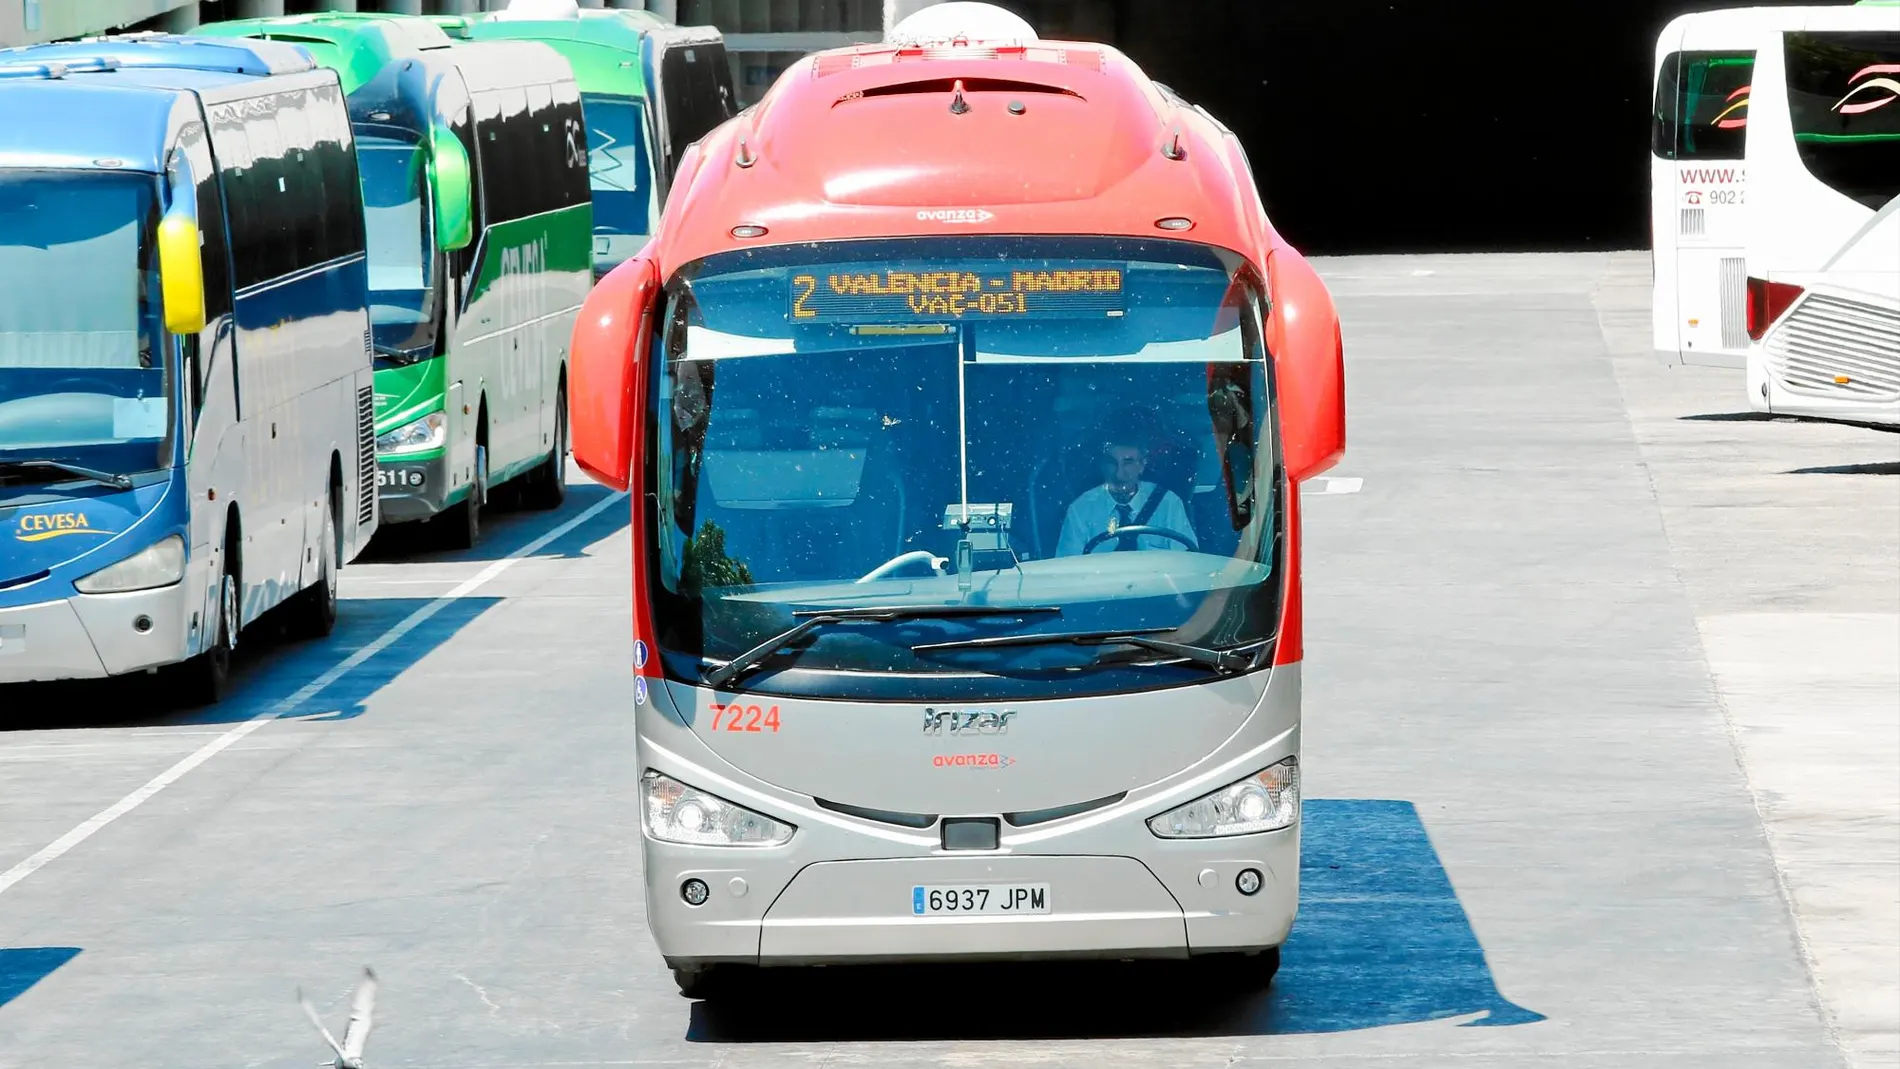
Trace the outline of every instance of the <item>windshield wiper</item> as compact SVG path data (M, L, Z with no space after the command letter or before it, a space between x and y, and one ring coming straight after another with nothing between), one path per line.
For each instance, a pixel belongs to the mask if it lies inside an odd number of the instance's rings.
M1195 663L1223 673L1234 673L1252 670L1256 667L1256 658L1234 650L1220 650L1156 639L1148 636L1171 632L1175 628L1151 628L1147 629L1089 632L1044 633L996 636L917 645L912 647L912 653L971 649L1064 644L1083 646L1119 645L1137 647Z
M36 469L63 472L121 490L130 489L134 483L128 475L108 472L49 459L0 459L0 471L13 470L32 470Z
M1051 606L1019 606L939 605L934 606L900 606L844 608L832 610L802 610L791 613L796 618L803 618L798 624L769 638L718 667L704 670L702 675L705 682L716 688L722 687L737 676L756 668L780 650L820 627L842 622L886 622L902 619L925 619L1042 614L1060 614L1061 609Z

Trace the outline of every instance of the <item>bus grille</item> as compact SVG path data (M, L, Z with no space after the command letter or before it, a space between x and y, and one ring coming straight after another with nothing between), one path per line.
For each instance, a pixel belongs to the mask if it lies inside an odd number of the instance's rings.
M376 467L374 421L374 387L361 387L357 394L358 437L357 441L358 499L358 525L367 525L374 520L376 501L375 495Z
M1722 345L1726 350L1744 350L1749 344L1746 320L1746 270L1744 257L1722 258L1719 265L1719 290Z
M1859 400L1900 400L1900 312L1823 294L1810 294L1766 339L1765 348L1770 370L1788 389L1812 394Z
M1705 235L1705 209L1699 208L1685 208L1680 210L1680 226L1679 231L1682 236L1692 236L1699 237Z

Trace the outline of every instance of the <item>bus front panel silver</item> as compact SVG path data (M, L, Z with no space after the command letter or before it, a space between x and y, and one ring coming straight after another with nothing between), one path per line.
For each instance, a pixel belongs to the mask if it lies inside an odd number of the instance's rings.
M996 711L1013 711L1006 728L964 738L926 730L925 705L835 702L722 694L662 683L639 710L641 766L796 827L789 841L779 846L697 846L645 839L647 920L663 955L674 965L724 961L784 964L963 957L1168 956L1278 946L1294 922L1299 882L1299 828L1201 839L1162 839L1147 820L1299 753L1299 669L1296 665L1202 685L1135 694L1000 704ZM1049 912L1026 915L917 916L911 911L914 887L971 884L1048 886ZM1000 832L995 850L946 851L938 821L944 817L994 817ZM778 731L737 732L713 731L713 706L739 703L777 706ZM937 758L977 752L1007 754L1007 764L944 765ZM1096 802L1074 815L1026 821L1029 811ZM681 886L696 878L711 892L703 905L688 905ZM1260 873L1259 891L1243 895L1235 881L1248 868ZM782 753L758 759L774 735ZM726 734L750 736L745 747L727 742Z
M189 654L191 614L197 603L187 598L188 581L157 589L119 594L83 595L0 610L0 683L91 678L118 675L184 660Z

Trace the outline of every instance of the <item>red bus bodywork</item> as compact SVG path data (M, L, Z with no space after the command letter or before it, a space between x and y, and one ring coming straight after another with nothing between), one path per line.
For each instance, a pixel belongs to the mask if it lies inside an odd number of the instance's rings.
M632 495L634 635L652 640L639 449L658 299L674 271L704 256L751 246L846 239L969 234L1167 237L1218 246L1244 256L1265 283L1269 304L1266 336L1277 378L1282 455L1291 486L1329 469L1344 453L1343 343L1336 309L1319 275L1270 223L1238 139L1209 114L1155 83L1119 51L1099 44L1039 40L1025 45L869 46L815 53L786 71L760 103L706 135L683 158L655 234L644 251L603 278L583 305L572 343L573 456L591 478ZM1288 569L1276 665L1302 659L1299 497L1287 493ZM657 681L656 657L635 671Z

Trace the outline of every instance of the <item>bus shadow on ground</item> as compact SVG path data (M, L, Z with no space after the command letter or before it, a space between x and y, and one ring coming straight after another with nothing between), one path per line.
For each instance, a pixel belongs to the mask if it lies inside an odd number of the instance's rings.
M1393 800L1311 800L1305 806L1300 910L1277 977L1265 993L1222 994L1227 985L1211 981L1191 962L996 964L941 966L871 966L765 973L754 982L771 997L736 999L731 1009L695 1002L686 1038L695 1042L794 1042L981 1039L1174 1038L1330 1033L1469 1016L1464 1026L1501 1026L1540 1022L1544 1016L1514 1004L1499 992L1475 933L1412 803Z
M1853 475L1900 475L1900 461L1879 462L1805 467L1788 470L1782 474L1830 474Z
M504 494L482 509L480 539L472 549L442 549L442 529L437 520L380 526L371 542L358 557L356 563L396 564L409 563L487 562L497 560L586 510L614 492L590 481L569 482L566 499L558 510L543 511L522 509ZM630 513L625 505L609 509L535 554L535 559L578 559L586 556L583 547L630 523Z
M141 674L110 679L3 685L0 689L0 731L209 725L242 722L268 710L435 599L347 597L341 600L335 629L325 640L289 642L275 610L246 628L234 653L227 696L215 706L191 708L180 705L159 675ZM500 599L469 595L446 603L420 624L287 715L289 719L342 720L362 715L366 699L454 636ZM483 540L474 549L433 559L476 562L500 559L584 511L612 492L597 485L571 485L566 503L555 511L502 513L504 519L485 527ZM570 559L584 556L583 547L627 525L629 517L611 507L543 548L534 559ZM380 534L357 562L375 562L384 536ZM397 527L398 541L420 537Z
M266 616L245 631L233 657L230 682L223 700L213 706L183 707L158 676L137 675L107 679L7 685L1 731L124 728L234 724L265 714L434 599L428 598L350 598L340 601L338 623L328 639L288 643L276 623ZM501 599L470 596L448 602L409 631L285 714L285 719L342 720L362 715L368 698L445 643Z
M30 947L26 948L0 948L0 1007L4 1007L79 954L81 948L69 947Z

